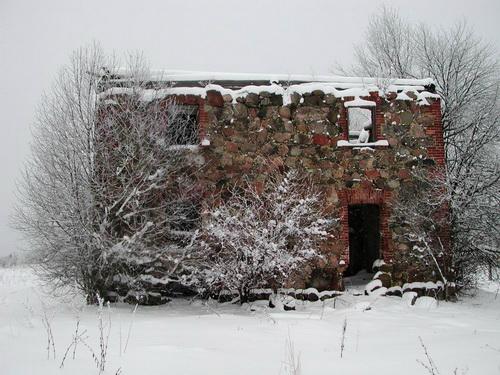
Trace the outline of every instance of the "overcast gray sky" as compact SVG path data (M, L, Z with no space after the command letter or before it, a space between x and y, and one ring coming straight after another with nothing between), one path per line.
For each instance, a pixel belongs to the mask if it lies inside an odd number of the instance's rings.
M351 0L347 1L327 0L253 0L249 1L227 0L178 0L122 0L118 1L88 0L0 0L0 155L0 256L19 250L18 234L8 227L8 220L14 201L15 180L19 178L23 162L29 155L30 129L34 116L34 111L43 91L48 89L59 67L67 62L69 54L76 48L93 40L99 41L106 50L118 52L141 49L154 68L213 71L328 74L335 61L349 63L352 57L352 44L361 41L369 18L383 3L399 8L402 15L412 21L421 21L446 27L458 20L466 19L479 35L490 41L498 50L500 45L500 0L436 0L402 1Z

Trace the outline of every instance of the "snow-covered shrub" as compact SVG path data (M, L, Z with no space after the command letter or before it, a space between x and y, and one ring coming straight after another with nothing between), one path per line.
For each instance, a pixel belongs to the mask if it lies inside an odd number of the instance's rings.
M129 289L138 292L151 289L164 289L182 269L182 260L193 241L199 221L198 198L201 194L194 177L204 160L196 152L193 125L173 100L143 102L137 92L150 82L147 68L140 57L129 57L127 80L119 82L122 86L104 100L99 95L114 77L116 63L105 56L97 45L75 51L70 64L61 71L52 90L41 103L33 137L32 156L26 167L20 187L19 204L15 221L17 226L29 240L36 266L42 276L56 287L74 286L85 294L90 302L96 302L96 295L106 296L111 288L126 296Z
M279 174L272 176L266 181L264 191L259 191L251 181L245 181L242 188L232 190L229 198L205 214L203 238L200 244L199 258L204 267L198 274L203 287L212 292L228 289L239 293L241 303L246 301L251 288L260 288L269 286L276 290L301 266L319 256L319 247L321 242L331 237L329 230L334 221L324 211L320 197L308 180L295 171L289 171L284 176Z

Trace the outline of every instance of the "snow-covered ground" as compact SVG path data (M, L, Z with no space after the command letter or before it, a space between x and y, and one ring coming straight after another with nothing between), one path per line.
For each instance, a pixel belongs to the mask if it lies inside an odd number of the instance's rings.
M351 291L333 301L297 303L297 311L284 312L266 308L257 302L253 307L177 300L161 307L139 307L133 314L133 306L125 305L112 306L102 312L105 337L111 322L105 370L105 374L253 374L288 374L290 352L288 342L293 344L295 356L300 354L301 374L407 374L429 374L419 361L429 365L420 338L441 375L454 374L483 375L500 374L500 296L498 284L489 283L473 297L454 303L440 302L437 307L407 305L403 299L396 297L354 296ZM0 373L5 375L20 374L99 374L90 350L99 358L98 308L84 304L81 298L66 299L49 297L31 271L25 268L0 269ZM73 347L68 352L64 367L60 368L66 350L71 343L78 321L78 330L89 347L80 342L73 359ZM54 339L47 358L47 330L43 320L49 323ZM345 330L343 354L340 358L343 326Z

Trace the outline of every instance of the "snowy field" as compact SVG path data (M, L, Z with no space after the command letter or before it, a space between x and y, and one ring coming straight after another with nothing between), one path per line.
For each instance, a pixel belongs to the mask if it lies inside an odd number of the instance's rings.
M298 303L296 311L276 311L259 304L241 306L180 300L158 307L139 307L135 313L130 305L114 305L102 311L104 340L109 337L104 374L232 374L290 374L290 355L300 356L301 374L420 374L430 374L419 361L429 366L420 337L440 374L500 374L500 296L497 283L484 286L475 296L456 303L440 302L438 306L409 306L399 297L354 296L351 290L334 301ZM31 271L24 268L0 269L0 373L5 375L22 374L100 374L95 362L100 360L98 308L84 305L83 300L48 297ZM78 334L82 336L73 354L72 339L79 321ZM51 329L53 339L47 352L47 326ZM59 368L69 346L64 365ZM341 359L342 336L345 340Z

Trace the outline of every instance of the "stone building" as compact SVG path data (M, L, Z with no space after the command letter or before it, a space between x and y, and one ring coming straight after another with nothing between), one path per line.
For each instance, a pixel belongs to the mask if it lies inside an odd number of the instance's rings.
M342 276L352 275L363 269L370 270L377 258L385 262L384 270L391 275L389 286L418 280L418 273L410 267L400 268L399 258L409 250L409 244L401 240L401 228L391 220L391 203L401 190L412 184L412 172L415 168L444 167L445 159L439 99L431 80L352 78L323 76L257 75L194 73L166 73L155 84L156 89L146 89L141 92L142 100L162 100L173 97L192 121L199 138L195 148L207 160L203 178L208 191L219 191L244 176L250 177L257 187L263 186L270 171L297 168L308 172L323 193L325 205L341 221L335 239L322 248L325 258L289 283L296 287L314 286L319 289L342 289ZM107 98L126 93L126 88L115 88L109 85L99 96Z

